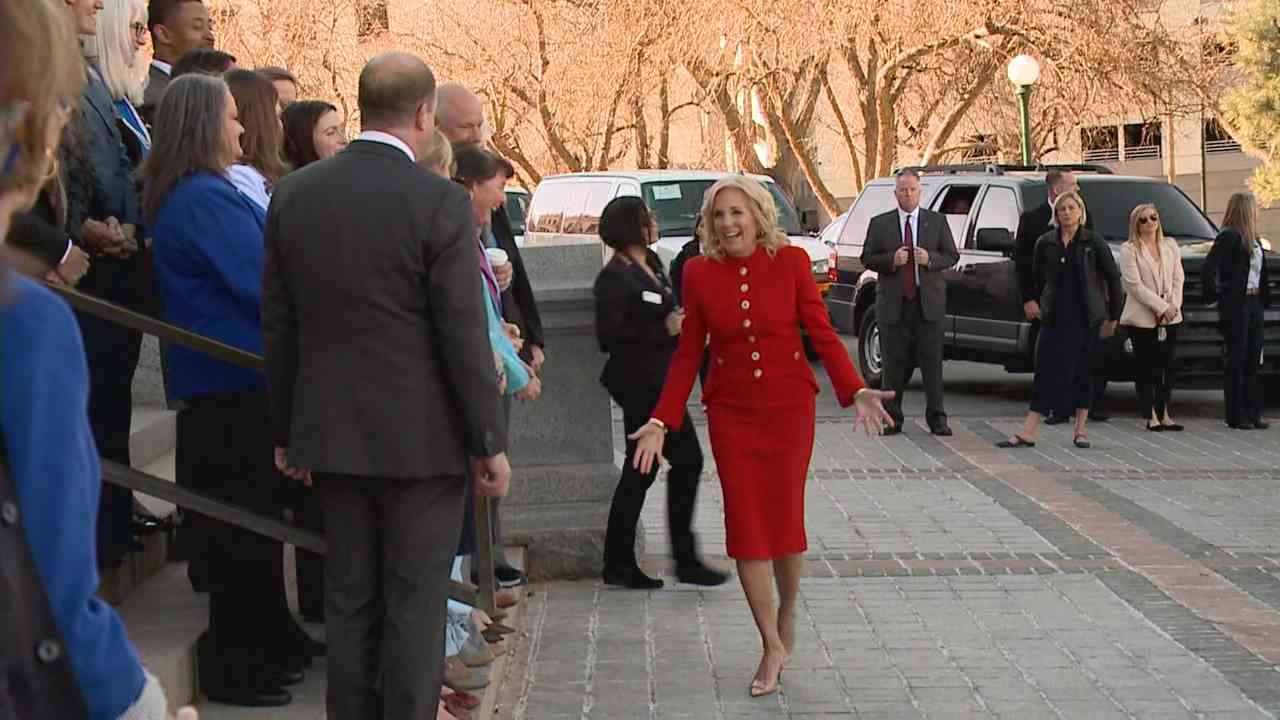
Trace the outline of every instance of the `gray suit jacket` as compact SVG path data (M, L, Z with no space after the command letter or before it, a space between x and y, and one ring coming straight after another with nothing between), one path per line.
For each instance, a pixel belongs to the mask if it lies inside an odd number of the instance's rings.
M148 81L144 91L144 100L142 106L138 107L139 114L145 123L149 126L153 123L153 115L160 102L171 79L170 75L159 69L155 65L151 65L148 74Z
M480 250L469 198L461 187L420 168L399 149L376 142L356 141L332 158L312 164L286 177L275 189L265 227L266 252L262 316L274 443L290 448L290 459L299 467L325 473L381 477L414 478L465 474L468 456L491 456L506 450L506 428L489 339L480 268Z
M864 266L878 272L876 309L880 324L893 324L899 322L903 298L903 275L914 267L911 263L894 268L893 256L903 243L897 208L871 218L861 258ZM958 262L959 254L946 219L938 213L920 207L915 244L929 252L930 261L927 267L920 266L920 281L917 290L924 318L930 322L939 322L946 317L946 294L945 283L941 273Z
M90 71L85 89L81 96L79 106L87 136L87 151L92 179L92 192L86 208L88 217L99 220L114 217L122 223L141 224L139 199L132 171L132 166L121 134L116 111L108 89L96 71Z

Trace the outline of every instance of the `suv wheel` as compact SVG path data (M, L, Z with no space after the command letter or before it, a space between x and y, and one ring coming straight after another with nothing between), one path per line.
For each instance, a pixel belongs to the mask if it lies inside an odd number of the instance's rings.
M869 387L880 388L882 383L883 364L882 343L881 335L875 308L870 306L863 318L859 334L858 351L859 368L864 381Z

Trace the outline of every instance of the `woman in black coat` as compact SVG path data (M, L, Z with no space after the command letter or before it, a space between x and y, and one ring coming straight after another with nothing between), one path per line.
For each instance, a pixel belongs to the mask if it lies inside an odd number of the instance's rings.
M1269 301L1267 267L1257 231L1258 205L1254 195L1236 192L1229 200L1222 227L1202 268L1201 277L1206 303L1218 302L1219 324L1227 349L1227 365L1224 377L1224 395L1227 426L1240 430L1265 429L1270 425L1262 419L1261 392L1258 382L1258 368L1262 362L1263 312Z
M629 435L648 422L663 387L667 370L677 345L683 313L657 255L648 247L657 241L657 223L639 197L619 197L610 202L602 212L599 229L603 242L615 252L595 280L596 331L601 350L609 355L601 380L613 399L623 408L625 435ZM668 519L677 578L683 582L705 585L719 585L729 576L704 565L697 556L696 541L691 528L704 457L693 425L687 414L682 429L669 434L664 453L671 466L668 477ZM634 550L637 524L648 488L654 483L658 467L645 474L636 469L632 461L637 442L627 440L627 456L611 507L605 541L603 579L608 584L640 589L660 588L663 582L645 575L638 565Z
M1082 197L1074 191L1059 195L1053 204L1055 228L1038 239L1033 260L1033 272L1041 315L1041 327L1030 409L1021 432L998 444L1005 448L1034 446L1036 432L1043 417L1058 408L1075 408L1074 444L1081 449L1090 447L1086 427L1092 396L1091 360L1099 339L1110 337L1117 326L1124 300L1121 276L1109 246L1100 236L1085 227L1086 210Z

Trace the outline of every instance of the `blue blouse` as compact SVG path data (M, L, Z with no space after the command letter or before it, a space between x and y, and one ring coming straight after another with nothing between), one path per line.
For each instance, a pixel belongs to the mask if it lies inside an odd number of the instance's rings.
M530 377L514 346L504 330L494 303L493 296L487 289L483 291L491 345L501 358L503 362L507 379L506 395L511 395L524 389L530 381Z
M143 159L148 155L152 144L152 140L145 124L134 106L126 99L122 98L114 102L116 109L128 128L140 142Z

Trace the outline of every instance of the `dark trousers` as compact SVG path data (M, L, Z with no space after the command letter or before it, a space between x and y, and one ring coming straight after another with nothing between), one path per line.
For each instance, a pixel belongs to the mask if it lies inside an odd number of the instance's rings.
M895 323L880 322L882 348L884 353L884 389L895 391L895 398L885 402L885 407L899 429L903 426L904 418L902 406L906 386L918 365L926 393L926 419L931 427L945 419L942 361L943 332L941 323L928 321L924 318L919 300L909 301L903 300L899 321Z
M209 593L209 629L201 640L199 668L202 686L223 689L258 687L263 668L293 664L299 653L296 627L285 599L282 546L278 541L197 513L187 513L179 536L190 560L188 572L196 591ZM179 485L208 494L260 514L275 514L278 486L285 481L273 466L265 393L233 393L186 399L177 419L176 480Z
M314 479L324 507L326 530L326 627L328 647L327 712L331 720L435 720L442 677L448 583L462 519L465 482L462 476L413 479L320 475Z
M314 622L324 620L324 557L306 550L297 549L295 557L297 587L299 610L305 619ZM295 512L295 524L305 529L322 534L325 528L322 501L317 492L312 488L303 488L299 496Z
M697 491L703 466L703 455L692 420L686 411L681 429L667 433L662 453L671 466L668 476L667 514L673 557L678 566L693 563L697 558L696 539L691 529ZM635 552L636 529L648 489L655 481L658 470L656 463L649 473L643 473L632 466L637 442L628 439L626 457L619 482L612 501L607 527L603 560L605 567L629 568L637 566ZM625 433L629 435L637 430L648 421L658 400L661 388L629 388L610 393L623 409Z
M1136 385L1138 400L1138 411L1141 418L1150 421L1153 417L1158 421L1165 417L1170 400L1173 381L1172 365L1176 350L1178 326L1166 326L1164 342L1159 341L1159 328L1127 327L1128 335L1132 341L1137 369Z
M1228 309L1224 308L1220 317L1220 326L1226 344L1227 364L1224 380L1224 397L1227 422L1235 424L1260 419L1262 408L1262 393L1258 378L1263 342L1263 311L1261 303L1257 296L1246 296L1243 304Z

